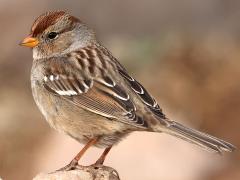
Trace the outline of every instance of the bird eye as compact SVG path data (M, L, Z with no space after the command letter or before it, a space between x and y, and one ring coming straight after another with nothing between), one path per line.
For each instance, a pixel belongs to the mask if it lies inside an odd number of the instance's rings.
M55 39L58 35L58 33L56 32L51 32L46 36L50 39Z

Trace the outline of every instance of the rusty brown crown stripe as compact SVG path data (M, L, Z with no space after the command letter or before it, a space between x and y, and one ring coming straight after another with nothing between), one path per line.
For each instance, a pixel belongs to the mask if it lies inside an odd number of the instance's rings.
M56 11L54 12L49 12L37 18L33 25L31 30L32 32L32 36L35 37L39 34L41 33L50 26L54 24L60 17L66 14L64 11Z

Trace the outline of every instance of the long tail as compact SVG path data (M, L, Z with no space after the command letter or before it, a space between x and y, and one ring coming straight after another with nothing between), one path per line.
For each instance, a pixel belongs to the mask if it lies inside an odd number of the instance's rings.
M202 132L186 127L179 123L174 121L168 121L167 126L163 128L160 128L159 131L164 132L189 142L197 145L209 151L211 151L216 152L220 154L224 151L231 152L236 148L231 144L218 138L212 136Z

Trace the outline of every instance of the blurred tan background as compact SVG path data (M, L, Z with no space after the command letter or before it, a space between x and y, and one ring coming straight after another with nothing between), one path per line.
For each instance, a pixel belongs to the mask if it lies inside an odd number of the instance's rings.
M135 0L115 1L105 0L97 1L75 0L70 1L62 0L41 1L25 0L0 0L0 134L0 175L3 179L20 180L30 179L40 172L50 172L66 165L82 146L74 140L58 133L50 128L38 110L32 98L29 79L32 58L32 54L30 50L17 45L29 32L30 27L36 17L42 13L49 10L63 9L80 18L96 31L100 40L119 60L156 98L166 114L171 118L224 139L240 147L240 21L240 1L224 0L201 1L197 0L153 0L143 1ZM111 151L106 161L106 165L112 166L118 170L122 179L127 180L230 180L240 179L240 154L238 150L233 153L220 156L206 152L194 146L163 134L145 133L133 133ZM92 148L81 161L82 164L89 164L95 161L102 150Z

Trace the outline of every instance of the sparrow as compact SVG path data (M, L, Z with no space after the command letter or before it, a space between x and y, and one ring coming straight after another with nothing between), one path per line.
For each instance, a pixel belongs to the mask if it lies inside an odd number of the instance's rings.
M232 152L235 148L232 144L202 132L190 128L170 119L165 115L157 102L141 84L135 79L129 75L127 71L109 51L97 39L93 30L77 18L64 11L52 11L40 15L34 22L31 28L30 34L20 43L20 45L32 48L33 58L31 73L31 86L34 99L38 107L51 127L58 131L66 134L80 142L86 145L84 147L63 170L70 170L75 169L80 159L89 147L94 146L105 149L94 165L102 165L111 148L132 132L137 131L144 131L162 133L166 133L189 142L200 146L205 149L218 153L225 151Z

